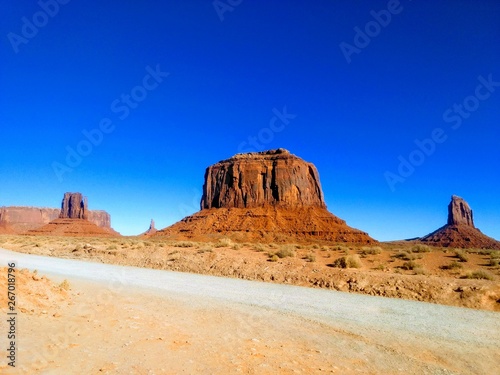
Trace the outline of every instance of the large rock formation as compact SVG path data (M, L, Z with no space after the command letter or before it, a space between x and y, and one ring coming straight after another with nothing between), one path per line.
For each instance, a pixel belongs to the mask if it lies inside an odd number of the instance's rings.
M261 207L269 205L294 208L299 207L326 207L324 201L318 173L314 165L303 160L291 154L284 148L265 152L256 152L244 154L238 154L229 159L216 163L206 169L201 205L201 209L220 208L246 208Z
M446 225L427 235L418 239L417 241L436 246L462 248L475 248L500 249L500 242L483 234L479 229L475 228L473 220L473 214L467 202L461 198L453 195L450 203L448 207L448 220Z
M167 236L178 239L193 239L204 240L227 236L239 241L268 242L296 242L314 240L336 242L371 243L375 241L366 233L347 226L345 222L327 211L324 201L318 173L314 165L303 160L283 149L235 155L229 159L216 163L206 169L200 211L163 230L157 232L156 236Z
M104 237L117 236L120 234L109 227L102 227L97 225L93 222L86 220L90 217L87 205L87 199L83 197L81 193L65 193L62 201L61 208L59 212L58 218L52 220L48 223L38 228L30 230L26 233L36 235L80 236L89 237ZM99 221L105 224L110 224L105 211L97 211L94 215Z
M64 194L61 206L61 210L59 218L64 219L64 218L75 219L88 219L88 205L87 198L83 197L81 193L68 193L70 192Z
M38 228L58 218L61 213L61 209L55 208L27 207L10 206L8 207L0 207L0 226L11 228L9 232L16 233L21 233ZM111 219L110 214L105 211L97 210L88 210L88 220L100 227L111 229Z
M448 207L448 218L447 225L466 225L474 228L473 213L468 204L465 200L460 197L453 195L450 203Z

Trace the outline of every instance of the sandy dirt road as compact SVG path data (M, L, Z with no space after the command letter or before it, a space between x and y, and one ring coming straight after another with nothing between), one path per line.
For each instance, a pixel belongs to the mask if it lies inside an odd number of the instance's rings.
M19 268L38 269L38 275L46 275L57 284L67 278L72 288L62 300L53 300L40 293L31 294L30 298L46 299L45 304L20 313L18 321L18 367L12 371L0 358L0 373L27 374L195 374L319 374L323 373L422 374L495 374L500 367L500 314L492 312L291 286L192 274L144 269L29 255L0 250L0 267L14 260ZM20 306L31 284L18 285ZM7 343L6 334L0 332L2 347ZM1 305L4 320L6 309Z

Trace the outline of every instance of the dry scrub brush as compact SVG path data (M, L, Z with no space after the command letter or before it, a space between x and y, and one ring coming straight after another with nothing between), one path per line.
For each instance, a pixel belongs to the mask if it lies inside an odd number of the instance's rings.
M342 268L360 268L362 267L362 263L358 255L357 254L353 255L343 256L334 261L332 265L333 267Z

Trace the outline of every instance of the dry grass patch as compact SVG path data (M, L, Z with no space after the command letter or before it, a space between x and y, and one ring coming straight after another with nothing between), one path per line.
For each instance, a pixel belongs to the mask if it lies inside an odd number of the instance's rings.
M229 238L222 238L216 243L214 245L215 248L221 248L223 247L230 248L234 246L234 242Z
M376 255L381 254L382 250L383 249L379 246L375 246L373 247L362 247L361 252L361 254L365 256L370 255Z
M354 254L356 255L352 255L344 256L339 258L333 262L332 267L343 268L360 268L363 266L361 260L358 255Z
M316 261L316 257L315 254L309 254L307 255L302 259L308 260L306 261L310 262L314 262Z
M278 251L274 254L280 258L293 257L295 257L295 246L293 245L282 245Z
M417 268L421 268L422 266L417 263L413 260L409 260L409 261L404 262L401 267L402 269L407 270L414 270Z
M456 261L454 261L450 263L451 264L441 266L440 268L444 270L448 270L459 269L463 268L463 265L460 263Z
M469 279L478 279L493 280L494 278L492 274L486 271L482 270L475 270L477 271L472 271L467 273L460 278Z
M68 290L70 289L70 285L68 281L66 279L58 285L59 288L64 290Z
M411 252L414 253L424 253L431 252L431 250L432 250L430 246L422 244L417 244L413 246L412 245Z
M456 258L457 258L462 262L468 262L469 258L467 254L462 250L455 250L454 253Z

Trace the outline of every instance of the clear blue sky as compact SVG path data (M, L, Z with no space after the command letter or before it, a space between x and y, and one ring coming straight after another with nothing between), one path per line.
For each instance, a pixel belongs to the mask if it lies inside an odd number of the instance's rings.
M444 224L451 194L463 196L474 209L476 224L483 232L500 240L500 136L500 2L494 1L288 1L219 1L203 0L169 1L59 1L43 0L45 12L36 1L10 0L1 2L0 99L0 205L24 205L58 207L65 191L78 191L88 196L90 209L104 209L111 213L113 227L123 234L137 234L146 230L152 217L160 229L198 210L205 167L241 151L283 147L317 166L329 211L381 241L425 235ZM423 154L414 141L435 137ZM418 165L398 171L400 156ZM95 146L88 143L84 131L93 133ZM68 147L81 155L67 160Z

